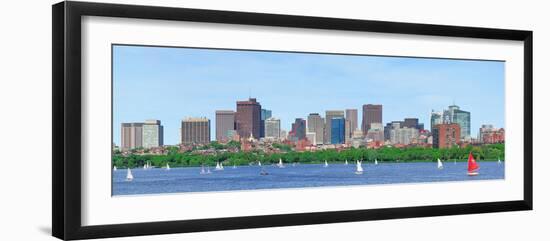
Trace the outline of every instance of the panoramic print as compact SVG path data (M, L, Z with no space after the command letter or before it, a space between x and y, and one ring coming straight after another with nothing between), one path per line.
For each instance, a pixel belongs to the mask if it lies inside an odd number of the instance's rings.
M499 61L290 52L122 45L112 45L112 196L123 195L253 190L418 183L504 179L505 167L504 84L505 62Z

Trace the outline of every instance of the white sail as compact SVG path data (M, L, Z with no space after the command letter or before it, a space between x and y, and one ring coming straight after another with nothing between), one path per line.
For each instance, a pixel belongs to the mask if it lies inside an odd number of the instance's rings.
M443 169L443 165L440 159L438 157L437 162L438 160L437 167L439 169Z
M358 159L356 165L356 172L354 173L358 174L362 174L363 173L363 169L361 165L361 163Z
M261 161L258 161L258 166L262 166Z
M206 174L206 170L205 172L204 166L201 166L201 170L200 174Z
M117 171L117 167L115 165L113 168L113 171Z
M279 163L276 165L280 168L284 168L284 163L283 165L282 159L279 159Z
M166 170L170 170L170 167L168 163L166 165Z
M378 163L377 159L375 159L375 163L373 164L378 165Z
M237 168L235 163L232 168L235 169Z
M498 164L501 164L501 161L499 157L498 162Z
M205 173L210 174L211 173L210 169L211 168L207 167L207 172Z
M130 169L130 168L127 169L127 173L126 180L128 181L132 181L134 178Z
M328 163L325 159L325 162L324 167L328 167Z
M223 164L219 162L217 162L215 169L216 170L223 170Z
M348 162L346 158L345 163L345 165L348 165Z

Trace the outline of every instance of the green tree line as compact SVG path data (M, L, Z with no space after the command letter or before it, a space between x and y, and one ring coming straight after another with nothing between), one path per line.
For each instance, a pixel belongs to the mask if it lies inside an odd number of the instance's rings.
M142 166L147 162L159 167L164 166L168 163L173 167L196 166L204 165L207 166L214 166L217 162L221 162L225 165L243 165L254 164L260 161L265 164L276 163L281 159L285 163L321 163L325 161L332 162L339 162L360 160L370 162L374 161L375 159L379 162L435 162L438 158L447 161L451 160L462 161L466 161L470 151L478 161L495 160L499 159L504 160L504 144L495 144L479 146L456 147L444 149L438 149L419 147L401 148L389 147L385 147L378 149L354 148L338 151L333 149L310 152L298 152L290 150L285 146L280 147L286 152L266 154L261 151L241 152L223 152L219 144L214 144L215 154L200 154L190 151L181 153L175 148L169 149L168 153L164 155L158 155L146 154L140 155L132 154L125 156L118 152L113 154L112 164L118 167L128 167L132 168ZM235 142L231 145L236 146Z

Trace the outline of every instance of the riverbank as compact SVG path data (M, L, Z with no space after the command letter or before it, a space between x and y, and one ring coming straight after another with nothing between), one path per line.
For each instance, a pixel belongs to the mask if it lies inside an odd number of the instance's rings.
M385 164L392 163L390 164L409 163L437 163L437 159L435 160L403 160L389 161L377 160L378 164ZM210 163L199 165L179 165L175 163L168 163L171 168L194 167L215 167L217 163ZM222 161L224 168L230 168L233 166L257 166L259 162L254 162L243 164L244 163L237 164L230 161ZM326 162L323 160L321 161L313 161L304 163L302 162L283 162L284 166L303 165L307 165L312 164L316 165L323 164ZM467 159L451 159L447 160L440 160L444 163L455 163L467 162ZM262 162L262 166L274 166L278 164L278 162ZM327 161L328 165L335 164L345 164L345 161ZM365 165L370 164L374 164L375 160L363 160L361 163ZM167 163L163 163L160 165L154 165L150 168L165 168ZM492 159L490 160L475 160L478 162L498 162L498 159ZM144 165L134 165L129 168L142 168ZM355 161L348 161L349 165L357 163ZM117 168L128 168L128 166L117 166ZM500 161L504 163L504 159Z

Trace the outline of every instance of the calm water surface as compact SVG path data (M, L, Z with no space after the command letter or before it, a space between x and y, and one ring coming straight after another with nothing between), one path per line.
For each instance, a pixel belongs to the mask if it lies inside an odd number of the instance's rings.
M355 174L356 165L350 162L349 166L340 163L329 164L328 168L321 164L298 164L294 166L287 164L284 169L273 166L262 166L269 175L260 175L261 167L257 166L238 166L234 170L230 165L222 171L215 171L211 168L212 174L200 174L201 167L173 168L169 170L159 168L144 170L140 168L132 169L134 180L130 182L126 181L126 169L121 169L113 172L113 183L112 190L114 195L152 194L167 193L196 192L267 189L280 188L292 188L381 184L435 182L446 181L464 181L498 179L504 179L504 163L500 164L496 162L478 162L480 168L478 176L467 176L467 162L452 162L444 163L444 169L440 170L436 168L436 163L380 163L376 166L372 163L363 163L364 174L360 175Z

